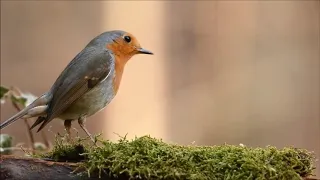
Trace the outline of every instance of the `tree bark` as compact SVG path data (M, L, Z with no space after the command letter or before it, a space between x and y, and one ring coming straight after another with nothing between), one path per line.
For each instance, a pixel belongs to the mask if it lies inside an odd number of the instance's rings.
M0 179L3 180L45 180L76 180L80 179L89 180L98 180L104 179L110 180L112 178L104 177L100 179L94 174L89 174L91 175L90 179L87 175L83 177L78 177L76 173L72 173L77 167L77 163L59 162L46 161L41 159L31 158L16 157L9 155L0 155ZM78 173L82 171L82 172L86 173L83 169L76 172Z

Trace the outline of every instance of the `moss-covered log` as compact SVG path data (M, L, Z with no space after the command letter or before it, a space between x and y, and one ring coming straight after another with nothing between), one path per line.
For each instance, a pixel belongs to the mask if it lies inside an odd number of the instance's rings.
M38 159L20 159L4 156L2 157L1 168L1 179L27 179L82 179L89 179L88 175L93 179L98 179L99 175L103 179L141 179L145 180L154 179L173 179L216 180L240 180L244 179L253 180L283 179L298 180L305 178L310 177L314 168L313 164L314 160L313 154L303 149L291 148L278 149L274 147L256 148L252 148L244 146L227 145L211 146L184 146L166 143L148 136L144 136L131 141L121 138L117 144L109 141L101 141L100 147L83 145L80 141L70 144L57 141L53 150L49 153L41 155L42 158L49 158L59 162L50 162ZM72 161L77 163L66 163ZM77 173L72 174L75 169Z
M112 180L110 179L116 180L116 178L112 178L105 176L103 176L99 179L97 175L91 174L93 175L89 178L85 176L80 177L72 172L78 167L78 163L57 162L47 161L36 158L19 158L12 156L6 155L2 155L0 162L0 179L3 180L36 180L34 179L43 180L101 180L101 179L108 180ZM320 179L310 178L303 178L306 180L320 180ZM81 172L86 173L83 168L81 171L80 168L77 172ZM121 178L124 179L126 178Z

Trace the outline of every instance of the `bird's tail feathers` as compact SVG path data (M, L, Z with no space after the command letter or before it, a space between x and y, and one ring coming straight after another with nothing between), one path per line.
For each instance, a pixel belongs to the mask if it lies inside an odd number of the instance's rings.
M34 109L39 109L38 106L43 107L47 107L45 106L49 101L48 95L44 94L29 105L13 116L11 117L0 125L0 130L8 126L19 119L25 116L28 117L35 117L39 115L39 114L43 114L45 112L41 112L35 113L36 112ZM30 110L31 114L28 114ZM45 110L44 108L41 109ZM38 111L40 110L36 110Z
M30 128L31 131L34 127L35 127L41 123L43 123L46 119L46 117L39 116L41 117L38 117L36 121L34 123ZM38 132L42 129L38 129L38 131L36 132Z

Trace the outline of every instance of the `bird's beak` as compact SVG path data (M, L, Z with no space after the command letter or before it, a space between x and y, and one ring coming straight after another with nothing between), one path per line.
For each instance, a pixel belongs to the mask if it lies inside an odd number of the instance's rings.
M152 55L154 54L150 51L143 48L138 48L137 50L139 55L140 54L148 54Z

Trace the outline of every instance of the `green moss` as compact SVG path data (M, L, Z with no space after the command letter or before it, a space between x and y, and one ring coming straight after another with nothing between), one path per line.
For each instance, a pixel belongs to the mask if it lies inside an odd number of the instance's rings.
M143 136L130 141L122 137L117 144L109 141L102 141L102 145L98 147L88 146L83 151L85 160L80 166L86 168L89 174L94 172L105 173L109 176L116 177L136 179L218 179L232 180L243 179L278 179L290 179L294 180L303 177L309 176L314 168L313 163L314 158L312 154L303 149L291 148L278 149L270 146L265 148L252 148L241 146L228 145L212 146L183 146L165 143L160 140L152 138L148 136ZM51 153L53 159L67 159L66 154L72 154L77 153L80 143L75 143L71 145L58 144Z
M84 139L81 139L77 138L76 141L72 141L71 143L66 143L65 141L65 137L56 137L54 146L51 152L43 154L37 154L33 156L43 158L48 158L54 160L54 161L67 162L78 162L84 160L87 156L82 153L84 153L88 150L90 146L89 146L84 143Z

